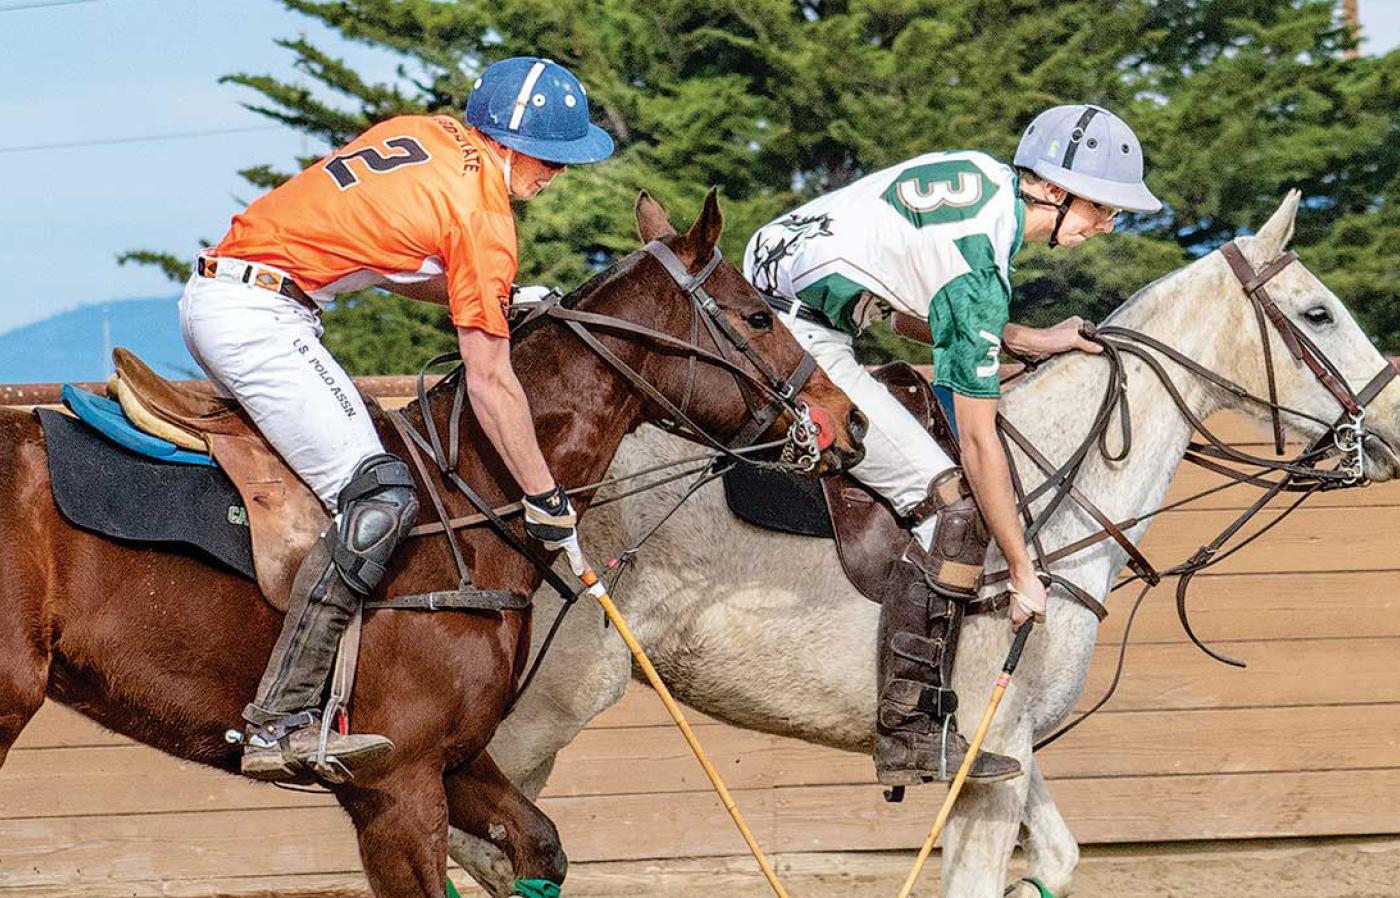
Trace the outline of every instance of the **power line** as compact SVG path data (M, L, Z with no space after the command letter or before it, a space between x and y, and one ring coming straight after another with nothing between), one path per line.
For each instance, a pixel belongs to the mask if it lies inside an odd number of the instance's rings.
M282 127L275 125L264 125L182 132L133 137L96 139L4 147L0 147L0 154L47 150L58 150L76 148L161 141L273 130Z
M44 2L32 2L9 6L0 6L0 13L6 12L47 8L97 2L104 2L104 0L48 0Z

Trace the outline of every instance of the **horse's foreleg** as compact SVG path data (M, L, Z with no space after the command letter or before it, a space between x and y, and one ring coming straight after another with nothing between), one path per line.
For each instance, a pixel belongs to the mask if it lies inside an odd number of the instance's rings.
M447 804L440 764L424 759L390 771L385 775L361 786L353 784L338 791L336 796L356 826L363 867L376 898L444 898L446 885Z
M451 825L478 840L470 845L453 845L468 850L465 859L472 862L469 871L494 898L515 894L534 896L549 894L550 885L561 886L568 865L555 826L497 767L488 754L484 752L469 764L445 777ZM454 851L454 859L464 860ZM489 845L494 851L482 850Z
M1053 800L1038 764L1032 757L1029 773L1029 784L1024 822L1026 833L1025 847L1028 877L1033 877L1058 898L1065 898L1070 892L1073 874L1079 860L1079 847Z
M500 847L488 840L468 833L453 824L449 829L448 849L450 858L461 866L480 886L494 896L507 895L515 878L513 864ZM540 794L554 766L556 755L551 754L533 770L514 779L521 793L532 801Z
M4 571L7 583L0 595L0 767L4 765L9 749L44 701L52 653L49 635L51 628L44 609L45 588L40 574L20 556L32 556L33 552L21 552L22 547L11 544L0 556L0 571Z

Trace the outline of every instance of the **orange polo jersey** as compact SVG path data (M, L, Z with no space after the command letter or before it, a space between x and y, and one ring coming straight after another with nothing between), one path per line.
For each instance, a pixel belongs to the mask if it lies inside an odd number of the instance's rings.
M449 116L405 116L384 121L259 199L234 218L228 234L209 254L261 263L281 269L318 302L383 281L414 282L445 273L453 323L508 337L506 314L518 264L515 226L503 170L478 133Z

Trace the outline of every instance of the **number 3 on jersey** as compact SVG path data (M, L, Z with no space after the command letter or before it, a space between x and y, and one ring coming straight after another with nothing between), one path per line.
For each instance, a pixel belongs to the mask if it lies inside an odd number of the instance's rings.
M1000 337L985 330L979 330L978 336L991 344L987 349L988 362L975 368L975 375L980 378L992 377L997 375L999 370L999 363Z
M387 139L384 144L387 148L402 151L394 155L386 155L373 146L334 156L326 164L324 169L333 179L341 191L348 189L360 182L351 164L357 160L361 161L370 173L384 173L400 167L425 163L431 160L431 156L418 141L410 137L403 136Z

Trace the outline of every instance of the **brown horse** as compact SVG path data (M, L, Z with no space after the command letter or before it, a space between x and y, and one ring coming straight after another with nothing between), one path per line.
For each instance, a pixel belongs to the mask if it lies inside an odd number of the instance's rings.
M34 415L3 409L0 419L0 568L5 574L0 609L0 761L47 696L72 707L105 726L176 756L237 772L239 749L223 739L254 692L282 621L253 584L186 556L106 539L67 524L52 501L43 434ZM502 718L528 649L529 615L376 611L367 613L353 711L357 729L387 734L397 747L387 760L333 791L353 821L366 874L377 896L443 896L448 823L500 846L521 878L562 883L567 865L553 824L502 776L484 749ZM625 433L664 414L558 321L545 317L517 339L512 362L531 399L535 425L548 465L565 485L601 479ZM753 395L732 373L621 331L598 330L598 339L708 432L724 440L743 428ZM655 258L639 251L586 287L575 308L649 328L718 351L706 328L695 328L693 303ZM723 262L704 283L725 319L775 372L792 372L804 354L737 270ZM485 527L456 536L478 586L529 596L540 583L540 572ZM693 228L678 236L660 206L643 194L636 207L642 240L661 240L691 273L707 264L723 225L713 192ZM440 535L404 545L382 588L389 595L453 589L458 579L448 545ZM517 500L521 494L468 411L461 421L463 447L456 469L493 505ZM800 393L800 400L825 411L835 438L820 467L830 471L858 457L859 416L848 399L817 370ZM444 433L451 413L451 391L435 390L405 413L417 428L429 414ZM453 517L473 512L464 498L437 483ZM380 426L389 452L406 451L391 427ZM791 417L785 412L761 437L782 436Z

